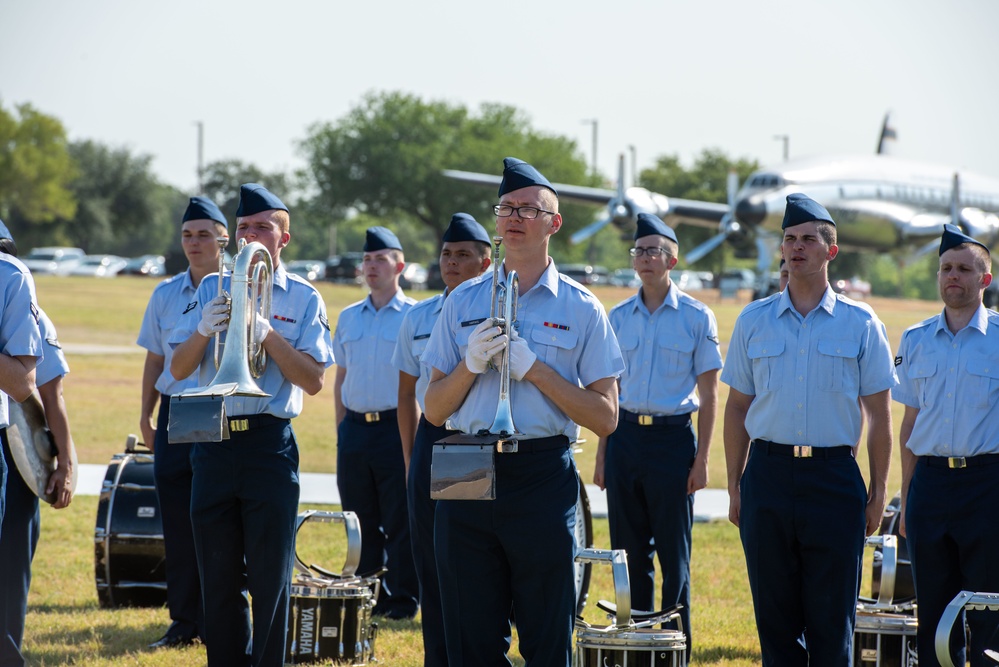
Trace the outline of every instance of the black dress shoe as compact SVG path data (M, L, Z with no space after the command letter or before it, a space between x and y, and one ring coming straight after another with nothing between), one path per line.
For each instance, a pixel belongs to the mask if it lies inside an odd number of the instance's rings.
M197 639L194 637L186 637L179 635L166 634L158 640L150 644L148 648L153 649L179 647L193 645Z

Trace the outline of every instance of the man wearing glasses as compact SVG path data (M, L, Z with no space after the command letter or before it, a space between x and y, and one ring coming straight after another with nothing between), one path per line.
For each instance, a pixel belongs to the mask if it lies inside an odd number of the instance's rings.
M637 293L611 310L609 317L625 359L625 370L619 381L620 393L617 431L599 441L593 482L607 490L611 546L627 551L633 609L653 611L655 607L653 555L657 554L662 572L661 608L682 604L681 620L690 653L690 559L694 492L707 486L708 456L716 415L718 372L722 366L716 318L705 305L679 290L670 280L670 270L677 264L678 244L674 231L654 215L643 213L638 216L634 247L629 251L642 284ZM697 437L692 426L692 415L697 412Z
M497 411L500 374L490 369L502 365L504 353L510 355L512 417L520 434L516 452L495 454L496 497L493 501L441 500L436 507L435 534L448 656L450 667L508 667L511 606L517 619L520 651L529 666L569 666L575 601L573 569L575 507L579 483L569 447L582 425L605 437L617 424L617 377L625 365L601 303L581 285L559 274L548 253L550 236L562 228L557 193L545 177L524 161L507 157L498 197L496 229L506 250L500 278L515 269L519 276L519 306L509 336L490 320L491 280L485 276L466 281L446 299L422 361L433 369L425 398L426 418L438 427L448 421L464 434L490 430Z

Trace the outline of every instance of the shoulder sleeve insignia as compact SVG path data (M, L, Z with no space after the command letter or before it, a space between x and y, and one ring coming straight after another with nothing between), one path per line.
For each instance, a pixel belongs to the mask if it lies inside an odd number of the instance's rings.
M61 349L61 344L57 338L46 338L46 342L49 346L57 349Z
M189 302L182 313L182 314L186 314L192 310L197 306L198 302L196 301L191 301L193 302Z
M320 314L320 317L319 317L321 325L328 331L330 331L330 327L328 317L326 314Z
M900 365L903 361L903 357L901 356L896 356L894 359L894 364L896 367Z
M39 311L37 305L32 301L29 305L30 312L36 323L36 326L40 320Z
M710 341L717 345L719 345L720 344L718 336L715 336L709 335L705 337Z

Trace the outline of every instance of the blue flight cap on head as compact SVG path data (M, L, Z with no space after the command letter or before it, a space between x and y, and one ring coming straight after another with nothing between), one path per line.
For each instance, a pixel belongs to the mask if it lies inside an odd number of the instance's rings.
M211 200L205 197L197 196L191 198L183 217L182 222L186 222L190 220L196 220L207 219L221 224L227 227L227 220L217 205Z
M462 212L454 214L442 238L443 242L457 242L470 241L479 242L491 247L491 240L489 235L483 226L475 220L472 215Z
M956 226L952 224L945 224L939 249L939 256L948 250L966 243L974 244L980 246L989 252L988 247L984 244L971 237L966 235Z
M286 205L275 195L259 184L253 183L248 183L241 186L239 204L236 213L236 217L243 217L269 210L280 210L289 211Z
M558 197L557 192L550 182L533 166L522 160L508 156L504 161L504 169L501 183L499 187L498 196L502 196L510 192L531 186L541 186L550 190Z
M0 220L0 240L5 239L9 239L14 240L9 230L3 222L4 221Z
M658 217L652 214L643 212L638 214L637 221L637 226L634 238L636 240L649 235L660 235L678 243L674 230L667 225Z
M820 204L803 193L794 193L787 196L785 213L782 224L782 229L808 222L827 222L835 226L835 223L828 211Z
M387 249L396 249L402 251L403 249L398 239L394 233L385 227L377 226L366 229L366 239L363 248L363 252L369 252Z

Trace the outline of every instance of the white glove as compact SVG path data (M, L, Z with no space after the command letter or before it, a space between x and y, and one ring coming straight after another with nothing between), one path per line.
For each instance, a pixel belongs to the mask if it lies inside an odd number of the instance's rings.
M255 313L254 332L254 339L262 344L267 335L272 331L272 327L267 319L263 318L259 313Z
M229 318L230 306L227 296L218 296L203 307L202 318L198 325L197 332L203 336L210 337L216 333L227 331Z
M515 329L514 329L511 343L509 347L510 359L510 375L513 380L517 381L521 381L534 364L537 359L537 355L530 349L525 339L521 338Z
M505 348L508 339L506 335L501 333L501 329L493 324L492 320L488 318L475 327L469 338L465 359L466 366L472 373L480 374L485 372L490 362L494 357L498 360L500 355Z

